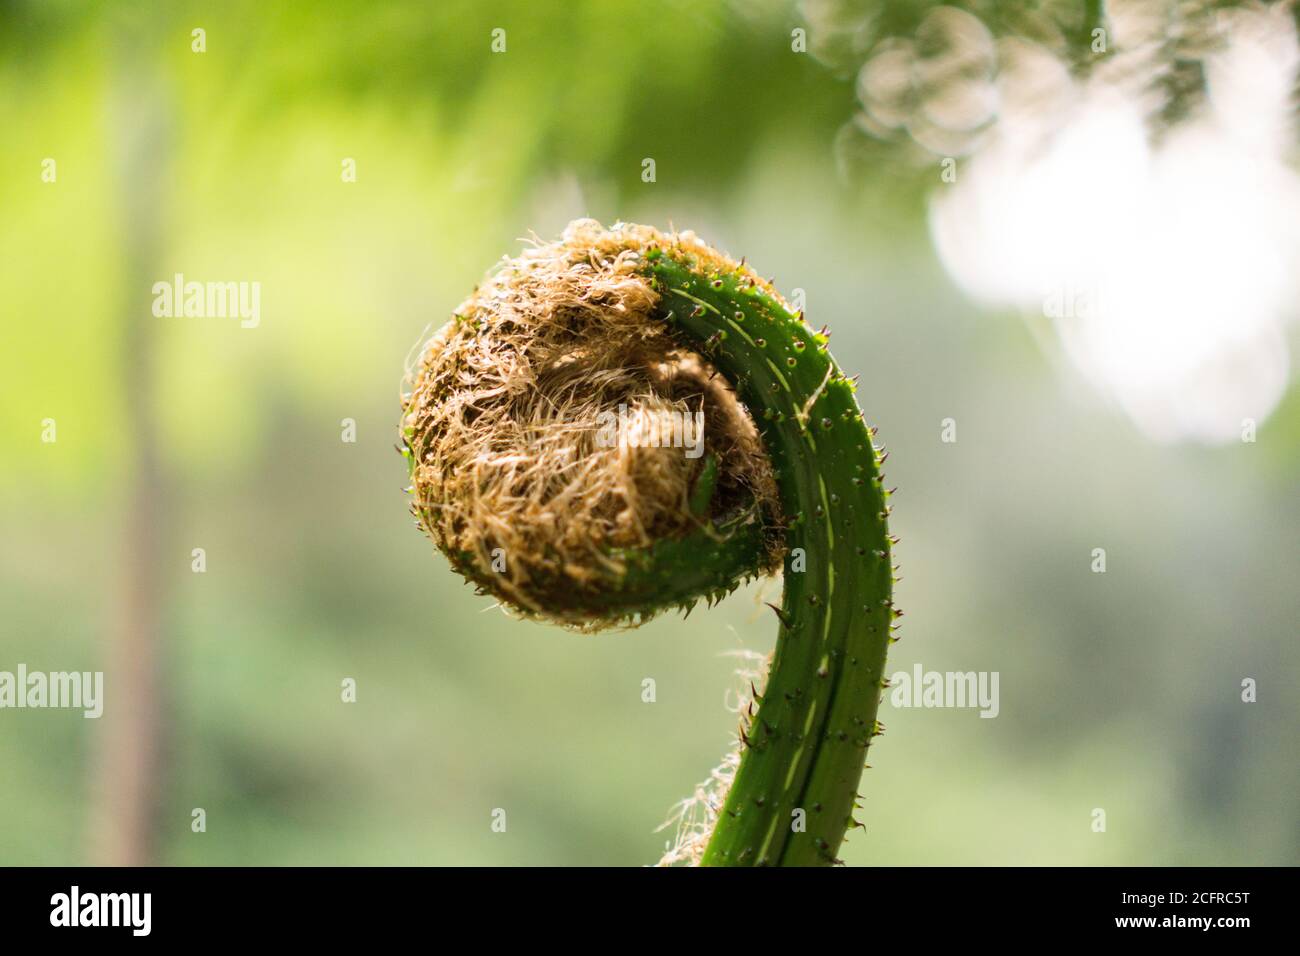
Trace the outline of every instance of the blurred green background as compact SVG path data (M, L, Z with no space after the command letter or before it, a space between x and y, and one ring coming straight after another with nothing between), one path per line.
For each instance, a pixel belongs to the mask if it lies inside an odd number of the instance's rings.
M0 711L0 864L156 861L172 864L641 864L656 861L669 834L654 829L730 747L736 719L724 707L739 649L770 650L777 583L743 590L717 608L593 638L508 619L458 580L407 515L404 463L393 449L404 358L502 255L581 216L688 228L805 295L812 324L829 323L840 364L863 375L859 398L888 448L905 624L887 669L1000 671L1000 714L882 707L888 732L872 750L862 820L841 853L849 864L1294 864L1300 861L1297 536L1300 403L1294 387L1254 444L1156 445L1074 378L1029 324L972 306L943 273L927 232L927 194L934 181L883 149L847 167L836 145L853 109L853 81L790 49L801 11L790 3L265 4L6 2L0 2L0 526L0 669L105 670L106 717L96 722L71 711ZM153 317L151 284L179 272L193 279L261 282L261 322ZM157 734L151 798L125 807L117 748L146 747L125 726ZM157 655L159 709L124 726L135 683L125 669ZM1240 701L1245 677L1259 681L1258 703ZM207 572L191 573L191 549L206 549ZM1107 549L1107 574L1090 571L1095 547ZM946 417L957 419L958 442L939 441ZM206 833L191 832L192 808L206 810ZM341 701L342 679L356 679L357 702ZM641 702L644 678L656 679L657 702ZM507 832L490 829L494 808L507 810ZM57 160L57 182L42 182L43 159ZM506 53L489 50L496 27L506 29ZM40 441L45 418L57 421L57 442ZM206 30L206 52L192 52L192 29ZM356 443L340 440L345 418L356 420ZM1093 832L1093 808L1106 810L1106 833ZM356 182L342 181L343 159L356 159ZM642 181L643 158L655 159L656 182Z

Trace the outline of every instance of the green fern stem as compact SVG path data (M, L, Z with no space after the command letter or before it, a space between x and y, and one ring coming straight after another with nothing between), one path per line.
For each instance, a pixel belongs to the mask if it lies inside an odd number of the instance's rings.
M703 275L687 252L654 248L644 256L644 271L661 297L657 317L668 323L677 342L704 355L731 383L757 423L777 479L785 525L784 593L779 636L765 689L742 734L742 758L702 860L704 865L811 865L832 864L852 819L867 750L880 728L876 718L893 622L891 540L887 530L887 497L879 470L880 459L856 401L854 383L843 375L826 349L826 341L743 271ZM658 568L667 575L674 561Z

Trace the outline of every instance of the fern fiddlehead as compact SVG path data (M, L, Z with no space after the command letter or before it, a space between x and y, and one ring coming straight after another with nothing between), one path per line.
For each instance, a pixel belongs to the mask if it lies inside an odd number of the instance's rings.
M742 723L740 761L698 860L704 865L813 865L833 863L851 820L867 749L879 729L876 714L894 618L888 508L877 453L848 379L829 356L826 334L814 332L766 280L686 233L670 235L623 223L606 230L586 220L573 223L559 242L535 247L497 271L426 346L403 397L402 451L410 461L414 515L460 573L519 613L585 629L636 624L665 609L720 598L748 577L783 568L784 582L779 634L765 686ZM675 415L695 413L705 423L695 459L659 439ZM600 440L614 407L619 409L617 441Z

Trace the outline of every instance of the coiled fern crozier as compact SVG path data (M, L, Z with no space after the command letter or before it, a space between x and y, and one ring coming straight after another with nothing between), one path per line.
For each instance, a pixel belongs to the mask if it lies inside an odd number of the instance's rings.
M741 717L739 763L693 856L701 865L813 865L834 863L852 816L867 748L880 730L876 717L893 623L891 544L879 455L855 398L855 388L827 352L827 335L813 331L768 282L688 233L663 234L649 227L580 220L556 243L537 245L499 267L424 348L403 395L402 452L409 458L413 514L459 573L519 614L585 630L636 625L663 610L721 598L747 578L781 569L785 580L778 637L765 684Z

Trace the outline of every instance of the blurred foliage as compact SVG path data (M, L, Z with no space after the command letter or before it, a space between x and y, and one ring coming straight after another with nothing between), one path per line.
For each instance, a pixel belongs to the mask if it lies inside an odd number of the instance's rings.
M866 166L908 157L919 169L932 167L935 156L964 156L975 151L998 121L999 94L993 90L1000 73L1034 71L1045 111L1050 112L1051 62L1080 84L1101 76L1144 105L1151 134L1156 140L1205 111L1208 94L1207 58L1225 47L1229 33L1243 24L1242 14L1278 13L1300 25L1300 4L1293 0L1089 0L913 0L802 0L800 8L810 22L811 52L838 76L857 81L861 112L841 130L840 149L849 161Z
M334 4L5 2L0 2L1 451L0 668L95 669L117 592L121 498L132 477L124 457L122 322L148 323L159 355L152 390L167 472L166 601L170 711L163 854L166 863L646 863L666 839L652 830L730 746L731 649L770 649L774 627L754 588L711 611L595 639L507 620L460 584L407 517L402 462L392 448L403 359L428 325L441 322L498 256L581 215L689 227L807 294L812 322L830 322L840 363L864 376L859 398L890 448L907 624L889 668L1001 670L1001 716L946 710L892 712L864 783L867 829L845 847L849 863L1295 863L1297 846L1295 500L1299 408L1292 399L1250 445L1207 451L1152 446L1055 368L1022 325L977 312L954 293L929 250L921 183L880 156L846 179L834 143L855 105L852 83L790 48L800 10L784 3ZM71 712L0 712L0 863L70 863L85 858L96 725ZM124 222L132 206L112 168L128 131L153 130L164 214L154 275L262 282L262 325L246 331L229 319L154 319L150 291L127 280ZM1260 680L1259 704L1238 702L1243 676ZM960 419L957 445L938 442L941 418ZM1109 548L1108 574L1088 572L1094 546ZM357 678L358 703L339 702L341 678ZM190 548L207 549L208 573L190 573ZM190 808L207 809L208 833L190 833ZM508 833L489 831L492 808L508 810ZM39 442L43 418L58 420L58 443ZM58 183L40 181L42 158L58 159ZM1091 833L1092 808L1108 810L1108 833ZM658 702L641 703L642 678L657 678ZM340 182L342 158L357 159L358 182ZM344 417L358 421L357 444L339 441ZM488 52L495 27L507 29L507 53ZM190 52L192 28L207 30L207 53ZM657 182L641 182L644 157L656 159Z

